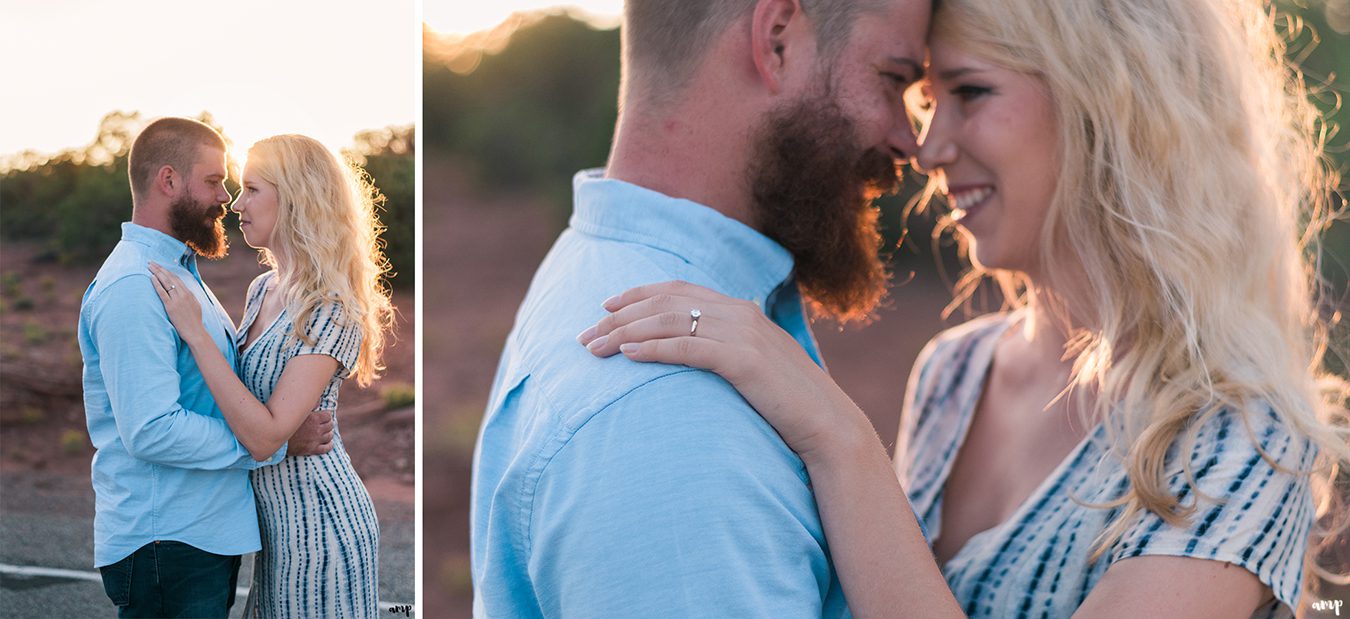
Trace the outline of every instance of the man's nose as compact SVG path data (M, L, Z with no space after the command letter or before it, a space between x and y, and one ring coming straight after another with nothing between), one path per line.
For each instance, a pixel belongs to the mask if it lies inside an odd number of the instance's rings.
M913 159L919 149L917 139L913 129L908 122L902 122L890 135L888 140L892 155L898 163L913 163Z

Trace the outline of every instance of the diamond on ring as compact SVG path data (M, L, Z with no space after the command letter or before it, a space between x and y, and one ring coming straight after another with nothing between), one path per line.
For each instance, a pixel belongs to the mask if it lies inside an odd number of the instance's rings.
M689 335L695 337L698 326L699 319L702 315L700 309L690 309L690 316L692 320Z

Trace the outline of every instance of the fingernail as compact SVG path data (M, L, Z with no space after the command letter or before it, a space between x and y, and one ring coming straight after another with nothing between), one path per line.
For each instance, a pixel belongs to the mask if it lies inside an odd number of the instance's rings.
M640 343L631 342L620 345L620 351L625 354L629 355L633 354L639 351L640 347Z
M602 348L608 340L608 336L601 336L593 341L587 346L588 350L594 353Z
M584 345L596 336L597 330L596 326L592 326L579 333L576 338L578 342Z
M602 303L602 307L607 310L612 310L612 306L618 302L620 296L616 295L610 297L603 302Z

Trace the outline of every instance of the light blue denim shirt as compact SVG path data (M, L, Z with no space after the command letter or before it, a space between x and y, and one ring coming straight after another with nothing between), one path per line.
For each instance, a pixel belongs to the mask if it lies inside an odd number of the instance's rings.
M255 462L229 429L185 343L180 339L153 287L147 263L152 260L176 274L201 305L204 325L227 360L234 365L237 357L231 319L197 274L196 254L181 242L161 232L131 223L122 223L122 237L83 296L77 335L84 363L83 381L87 428L96 451L91 468L96 500L95 529L95 567L113 564L153 540L176 540L216 554L235 555L260 550L259 528L248 469L277 462L284 456L285 445L268 462Z
M705 206L600 176L595 170L575 177L575 215L537 272L505 346L476 448L471 505L474 614L480 617L841 617L849 612L830 560L804 464L730 384L713 373L680 366L635 363L619 356L598 360L577 343L575 335L605 315L601 301L636 285L684 279L758 304L819 362L787 251L760 233Z

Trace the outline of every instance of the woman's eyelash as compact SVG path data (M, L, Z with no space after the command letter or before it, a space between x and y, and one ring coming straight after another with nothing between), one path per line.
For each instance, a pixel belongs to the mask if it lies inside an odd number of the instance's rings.
M967 100L988 94L993 90L987 87L974 85L961 85L954 88L950 91L953 95L963 100Z

